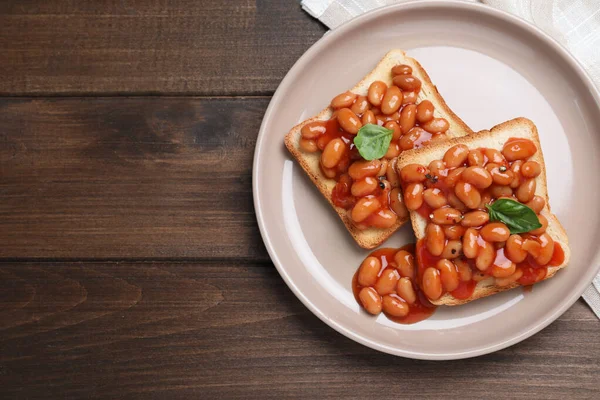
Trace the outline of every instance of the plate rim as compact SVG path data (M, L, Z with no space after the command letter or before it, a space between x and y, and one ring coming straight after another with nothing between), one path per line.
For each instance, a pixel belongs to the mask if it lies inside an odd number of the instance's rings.
M582 284L550 314L545 319L516 335L488 346L461 352L435 353L423 351L410 351L384 345L354 332L328 316L305 295L295 284L285 270L270 238L260 205L259 172L261 147L266 135L266 129L272 118L273 110L285 88L289 85L289 77L301 70L313 54L355 25L360 25L389 12L401 12L405 10L442 7L448 9L465 9L485 14L505 24L515 24L537 38L548 43L557 54L577 73L578 77L585 85L596 102L596 108L600 110L600 92L579 61L560 43L531 23L512 14L478 3L460 1L418 0L378 8L354 18L327 32L304 52L282 79L269 103L262 120L256 142L252 168L252 186L254 207L260 233L270 258L281 277L297 298L318 318L339 333L361 344L378 351L401 357L426 360L450 360L470 358L488 354L514 345L532 336L546 327L558 318L578 300L600 270L600 264L591 268L594 272L588 282Z

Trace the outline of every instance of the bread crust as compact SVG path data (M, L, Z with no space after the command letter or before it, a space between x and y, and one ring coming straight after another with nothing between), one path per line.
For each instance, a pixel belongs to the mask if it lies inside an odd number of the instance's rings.
M527 118L516 118L493 127L490 131L484 130L465 137L455 138L439 143L435 143L428 147L409 151L400 154L397 165L398 171L408 164L415 163L427 165L433 160L442 158L447 149L457 144L463 144L472 149L480 147L493 148L501 151L504 144L510 137L526 138L532 140L536 145L538 150L531 159L538 162L542 167L542 173L536 178L536 189L535 194L543 197L546 201L546 205L541 212L548 220L547 232L554 240L560 244L565 254L564 262L560 265L555 267L550 267L544 280L553 277L557 271L567 266L570 258L570 251L567 234L555 215L551 213L548 194L545 163L536 126ZM503 287L495 285L492 277L479 281L471 297L463 300L454 298L451 294L446 293L439 299L431 302L437 305L459 305L517 287L522 285L516 283ZM417 239L424 239L427 220L415 212L410 212L410 219Z
M330 198L336 181L328 178L323 175L319 166L320 152L314 153L305 153L300 150L299 143L301 136L301 128L305 125L314 121L324 121L329 119L334 111L328 106L316 115L294 126L285 137L285 145L291 154L295 158L318 189L336 212L358 245L366 249L372 249L378 246L388 238L401 226L409 220L407 219L399 220L391 227L387 229L370 228L363 230L357 229L349 217L346 210L335 206ZM417 61L409 57L401 50L391 50L381 60L374 69L355 86L350 91L359 95L367 95L368 89L371 83L378 80L385 82L388 86L392 84L391 68L398 64L406 64L412 67L414 76L418 77L423 82L417 101L430 100L435 106L434 116L444 118L451 124L447 133L448 138L465 136L473 132L448 106L423 68Z

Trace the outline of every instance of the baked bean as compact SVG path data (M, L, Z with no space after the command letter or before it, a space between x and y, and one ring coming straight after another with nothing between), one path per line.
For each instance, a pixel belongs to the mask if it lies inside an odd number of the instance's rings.
M409 304L415 303L416 299L416 294L413 287L410 279L405 277L399 280L396 288L397 294Z
M331 179L335 178L337 174L337 170L334 168L329 168L323 167L321 164L321 170L324 176Z
M389 121L384 124L384 127L393 131L392 142L396 142L401 136L402 135L402 131L401 127L397 122L393 121Z
M373 287L374 287L378 294L385 295L394 292L398 281L401 278L397 270L393 268L386 268L381 274Z
M422 279L422 288L424 293L429 299L433 300L437 300L442 294L442 285L440 273L436 268L430 267L424 271Z
M392 121L396 122L399 121L400 117L400 110L401 112L400 108L399 110L389 115L387 115L384 117L388 120L386 121Z
M474 149L469 151L467 159L469 166L476 166L481 167L485 164L484 156L481 150L477 149Z
M351 192L353 196L359 197L363 197L367 195L371 194L378 188L379 184L379 180L373 177L366 177L366 178L354 182L351 187Z
M459 281L458 272L454 264L450 261L446 259L443 259L437 262L436 267L440 272L440 276L443 288L448 292L455 290L459 286Z
M466 168L462 174L461 179L479 189L483 189L489 187L492 183L492 177L489 172L485 169L481 167L475 166L471 166Z
M375 213L370 216L369 223L371 227L382 229L386 229L391 227L397 222L398 218L396 214L392 211L388 209L381 209Z
M346 146L344 142L341 138L335 138L328 143L324 149L321 155L321 162L324 167L328 168L332 168L336 166L340 161L344 155L346 151Z
M449 172L445 180L446 185L450 187L452 187L456 185L465 169L464 167L460 167L454 169Z
M523 162L522 160L516 160L518 161L513 162L510 168L510 169L513 173L514 177L512 182L510 183L510 187L514 189L518 187L521 183L521 169Z
M366 177L371 176L376 176L381 167L381 160L370 160L372 161L364 160L357 160L351 164L348 170L349 176L354 180L360 180Z
M527 161L522 164L521 169L521 173L523 177L528 178L534 178L540 175L541 173L541 168L540 164L534 161Z
M447 259L454 259L460 256L462 251L462 242L459 240L448 240L442 252L441 257Z
M406 188L404 192L404 202L407 208L412 211L416 210L422 206L423 202L423 185L420 183L410 183Z
M535 194L536 186L536 179L527 179L517 188L516 195L517 199L522 203L526 203L532 200Z
M358 276L358 283L362 286L373 286L376 282L378 278L379 273L381 269L381 263L378 257L369 256L362 263L359 269Z
M382 126L388 121L385 115L381 114L375 116L376 122L377 125Z
M469 150L466 146L462 144L458 144L448 149L444 155L443 160L448 168L455 168L463 165L468 156Z
M440 189L436 188L431 188L424 190L423 195L424 200L426 204L430 206L431 208L436 209L447 205L447 200L444 194Z
M396 264L397 268L399 272L402 277L411 278L411 280L414 276L415 270L415 262L413 254L407 251L403 250L399 250L394 256L394 260Z
M351 111L358 115L360 115L364 113L369 109L370 105L366 96L358 96L355 101L352 105L351 107Z
M392 75L408 75L412 74L412 68L408 65L404 64L400 64L395 66L391 68Z
M466 206L462 202L455 194L454 192L449 192L447 196L448 204L452 207L462 212L466 212L468 210Z
M478 207L481 201L481 195L479 191L475 187L469 183L461 181L456 184L455 189L455 193L458 198L470 209L474 209Z
M458 224L462 219L462 215L460 211L456 209L448 207L443 207L445 208L440 208L433 211L431 220L434 224L443 225L451 225Z
M386 159L382 159L381 162L381 166L379 170L376 175L376 176L381 177L386 175L384 174L386 174L389 161Z
M387 85L381 81L374 81L370 86L368 90L368 94L367 96L370 103L374 106L378 107L380 106L384 96L387 89Z
M338 110L337 117L338 122L342 129L347 132L351 134L357 134L359 129L362 127L362 123L357 115L348 108L342 108Z
M489 242L504 242L508 239L510 235L510 231L508 227L504 224L500 222L490 222L483 227L480 231L480 235L481 235L483 239Z
M399 187L400 183L400 180L396 171L396 169L397 159L391 159L393 160L389 160L386 174L386 178L387 180L390 184L392 188L394 188Z
M524 239L521 248L528 253L528 254L537 259L541 252L541 244L535 240L533 239Z
M438 256L441 255L444 249L445 239L443 231L441 227L436 224L430 223L426 225L425 236L425 242L427 250L434 256Z
M423 100L417 105L416 114L416 118L419 123L425 123L431 121L434 117L434 107L430 100Z
M403 196L399 188L393 188L390 193L390 207L398 217L402 220L408 219L408 211L405 205L404 206Z
M418 92L416 91L404 91L403 94L403 100L402 104L404 105L408 104L412 104L416 103L418 96Z
M540 265L547 265L550 261L552 257L554 249L554 241L549 234L545 233L540 234L538 237L541 246L539 255L534 260Z
M484 155L487 160L487 163L503 164L502 165L506 164L506 161L504 157L501 152L495 149L489 148L484 148L483 151Z
M381 103L380 107L383 114L392 114L398 110L402 104L402 99L403 95L401 90L396 86L390 86L386 91Z
M481 200L480 205L476 208L481 209L485 209L487 204L488 206L491 202L492 198L490 194L486 191L481 196Z
M426 180L426 175L428 172L427 168L420 164L411 163L404 166L400 171L400 177L404 183L422 182Z
M505 158L509 161L522 160L527 159L532 156L538 151L535 145L531 140L523 138L518 138L516 139L510 139L504 146L502 152Z
M313 122L306 124L301 128L301 132L302 138L307 139L315 139L322 135L326 132L326 125L325 121L313 121Z
M451 225L449 226L444 226L443 229L445 237L449 239L450 240L456 240L461 238L465 232L466 228L460 225Z
M479 246L479 250L476 257L475 262L476 267L481 271L487 270L492 264L495 259L496 251L493 245L481 239L478 244Z
M510 185L514 178L513 172L505 167L494 163L490 163L486 165L486 169L490 174L494 183L498 185Z
M490 186L489 191L492 197L496 198L507 197L512 197L513 193L512 189L508 186L502 186L494 184Z
M503 278L495 278L495 283L497 286L504 287L508 286L514 283L523 276L523 272L521 268L515 270L515 272L511 275L507 277Z
M536 229L529 232L530 233L533 235L539 235L545 232L547 228L548 224L548 221L546 217L542 215L538 215L539 222L543 225L541 227Z
M519 263L524 261L527 256L528 252L522 249L523 240L521 236L517 234L512 234L508 239L504 248L506 257L510 260L515 263Z
M435 118L427 122L420 124L423 129L433 134L439 133L443 133L447 131L449 127L449 124L447 120L443 118Z
M377 122L376 118L372 110L367 110L363 115L361 119L361 121L363 125L370 124L376 124Z
M472 278L472 271L469 265L464 261L460 259L455 259L454 262L457 268L459 279L464 282L469 282Z
M314 140L312 140L301 138L299 141L299 146L302 151L306 152L311 153L315 152L319 150L317 144Z
M431 161L428 167L430 171L431 174L438 177L445 173L446 167L444 161L440 160L435 160Z
M409 104L402 108L400 115L400 123L403 135L405 134L411 129L415 126L416 118L417 106L414 104Z
M361 222L375 212L381 208L381 204L377 198L372 196L364 197L358 200L352 210L351 217L354 222Z
M359 299L364 309L371 314L376 315L380 313L382 309L382 300L381 296L377 293L375 289L371 287L363 287L359 293Z
M462 219L462 213L455 208L447 207L442 207L444 208L439 208L431 213L431 220L434 224L443 225L454 225L459 223Z
M465 257L472 259L477 257L478 249L478 232L473 228L468 228L465 232L463 236L463 243L462 250Z
M510 276L515 272L516 268L516 264L508 259L502 259L502 261L498 263L496 259L492 266L491 271L491 275L496 278L506 278Z
M399 144L402 150L408 150L414 148L415 144L420 138L425 131L419 127L415 127L406 134L401 137L399 141Z
M333 98L330 105L334 109L339 109L349 107L351 106L357 97L357 95L351 92L347 91L347 92L342 93Z
M407 303L401 299L397 296L391 295L387 295L383 297L382 304L382 308L385 313L391 316L398 317L404 317L409 313L410 309Z
M525 204L532 209L536 214L539 214L543 209L546 203L545 199L541 196L535 195L530 201Z
M421 86L421 81L417 78L412 75L398 75L394 76L392 80L394 85L395 85L404 91L418 91Z
M378 107L372 107L371 110L373 112L374 116L380 115L381 114L381 110L380 107L376 106Z
M433 160L433 161L429 163L429 171L431 175L438 176L438 177L446 172L446 164L441 160Z
M484 211L472 211L463 215L464 217L461 222L461 225L465 227L479 227L485 225L489 220L489 214Z
M554 240L551 236L546 233L542 233L542 234L538 236L541 245L540 254L535 260L539 265L545 265L549 263L552 258L552 254L554 253Z
M388 159L392 159L396 158L400 154L401 150L399 145L397 144L399 143L391 142L385 155L384 154L384 158Z

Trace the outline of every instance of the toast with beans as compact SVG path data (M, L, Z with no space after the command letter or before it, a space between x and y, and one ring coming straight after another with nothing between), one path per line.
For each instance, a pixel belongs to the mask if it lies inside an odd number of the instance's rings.
M336 212L359 246L370 249L378 246L408 220L408 213L403 204L395 168L396 158L402 151L421 147L448 139L467 135L473 132L449 108L420 64L400 50L391 50L366 77L350 90L335 97L328 106L315 116L302 122L291 129L285 138L285 145ZM365 159L354 142L355 137L362 135L361 130L382 131L381 127L385 128L386 135L391 135L390 143L381 149L385 154Z
M568 264L570 257L569 243L565 230L550 209L544 160L536 127L529 119L518 118L498 125L489 130L431 145L425 148L403 153L398 158L397 167L404 193L404 198L417 240L418 284L432 303L438 305L459 305L522 285L530 285L549 278Z

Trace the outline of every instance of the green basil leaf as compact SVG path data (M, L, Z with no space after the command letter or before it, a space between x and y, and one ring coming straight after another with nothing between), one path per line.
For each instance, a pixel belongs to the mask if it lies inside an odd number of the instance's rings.
M359 129L358 133L354 139L354 143L362 157L366 160L381 159L386 153L390 144L394 131L374 124L366 124Z
M534 211L526 205L514 200L505 198L500 198L490 205L486 205L487 210L488 209L490 221L498 221L504 223L510 230L511 234L528 232L540 228L542 225Z

